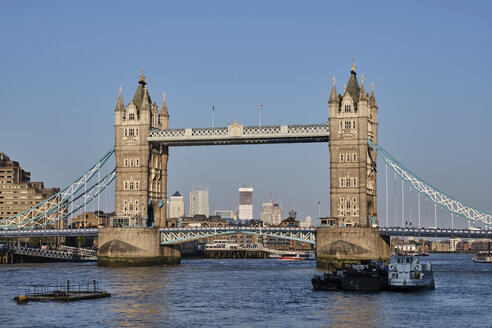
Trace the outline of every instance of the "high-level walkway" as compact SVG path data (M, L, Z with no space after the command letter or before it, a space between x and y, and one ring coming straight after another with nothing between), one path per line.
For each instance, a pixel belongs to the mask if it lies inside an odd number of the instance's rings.
M205 128L168 129L166 130L154 129L150 131L147 141L155 143L160 143L167 146L188 146L211 145L230 145L251 144L298 143L329 142L329 126L325 124L293 125L261 126L253 126L249 127L235 123L227 127Z

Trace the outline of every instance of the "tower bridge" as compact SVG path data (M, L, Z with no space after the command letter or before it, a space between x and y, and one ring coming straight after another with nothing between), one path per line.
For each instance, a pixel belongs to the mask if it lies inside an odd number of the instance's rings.
M373 85L369 93L365 91L364 76L359 81L353 64L347 85L341 95L337 91L334 77L328 103L328 124L245 126L237 122L226 127L169 129L169 114L164 93L160 108L150 97L145 77L142 73L132 100L125 106L120 88L115 110L115 146L80 177L52 197L29 210L0 220L0 236L69 235L98 235L98 261L99 265L142 265L180 262L180 253L172 245L187 240L220 234L241 233L264 234L316 243L317 263L378 258L389 258L389 235L485 237L490 239L490 231L472 232L453 228L454 220L466 220L489 228L492 224L492 215L476 209L447 195L423 180L402 165L378 144L378 110ZM167 227L166 208L169 147L212 145L241 145L328 142L330 161L330 216L341 222L337 227L310 228L304 231L274 228L250 229L231 227L220 229L185 230ZM381 227L377 211L377 191L376 170L378 157L402 179L402 203L404 181L417 192L420 212L420 195L431 201L437 214L437 206L451 213L451 229L424 228L421 224L419 211L418 227L406 227L405 206L401 204L401 228L388 228L388 187L386 181L386 227ZM91 201L99 200L99 195L115 180L115 222L125 227L101 227L97 230L53 229L58 221L66 222ZM115 154L116 168L109 168L108 172L101 174L109 157Z

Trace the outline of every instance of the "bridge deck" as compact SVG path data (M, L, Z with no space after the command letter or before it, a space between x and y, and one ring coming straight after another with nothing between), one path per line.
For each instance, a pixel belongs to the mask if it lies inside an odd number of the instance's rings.
M325 124L295 125L263 126L253 126L245 127L236 123L227 127L171 129L166 130L154 129L150 131L147 140L150 142L160 143L167 146L188 146L211 145L229 145L252 144L294 143L302 143L325 142L329 142L329 126Z

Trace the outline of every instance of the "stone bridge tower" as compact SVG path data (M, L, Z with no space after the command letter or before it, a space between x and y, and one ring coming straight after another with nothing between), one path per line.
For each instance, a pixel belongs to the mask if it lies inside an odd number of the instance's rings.
M355 263L373 259L381 259L389 263L389 250L390 240L388 236L380 236L377 218L376 169L376 153L368 145L368 139L377 144L378 118L378 110L372 85L370 95L365 91L363 75L359 84L353 63L348 83L341 94L337 94L334 78L329 101L329 117L330 139L329 143L330 157L330 208L331 217L338 218L338 225L332 226L328 225L317 228L316 243L316 259L318 267L328 269L333 265L337 266L344 262Z
M358 82L354 64L353 63L348 83L342 95L337 94L334 77L329 102L329 115L330 137L329 147L330 153L330 212L332 217L338 217L341 223L349 227L365 227L377 224L376 166L376 153L368 146L367 139L377 143L378 120L378 110L372 85L370 94L366 93L364 85L364 79L362 75L360 88Z
M177 249L160 245L160 236L159 227L166 227L167 168L168 154L168 147L151 144L146 140L152 128L168 129L169 117L164 93L160 114L157 104L152 102L147 87L145 77L142 72L134 97L127 106L124 105L121 87L115 110L115 153L116 161L115 214L112 227L100 227L98 234L98 245L97 262L99 266L132 266L174 264L180 264L180 253Z
M167 178L168 147L153 145L147 141L149 130L154 128L167 129L169 125L169 117L164 93L160 114L157 104L152 102L147 87L145 77L142 72L134 97L125 108L120 88L120 92L115 110L115 146L116 168L115 210L116 214L115 221L120 220L124 226L128 221L128 225L164 227L166 218Z

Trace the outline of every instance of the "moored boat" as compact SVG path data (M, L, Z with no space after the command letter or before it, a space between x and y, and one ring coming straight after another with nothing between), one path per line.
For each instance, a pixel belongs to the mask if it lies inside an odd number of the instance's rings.
M473 258L473 262L480 263L492 263L492 251L481 251L477 253L476 253Z
M356 291L376 291L385 289L387 282L387 272L383 261L370 261L369 263L363 264L345 264L341 269L329 272L322 275L315 275L311 280L314 290L333 290Z
M315 260L315 257L313 253L285 253L287 254L282 254L279 259L282 260L289 261L308 260Z
M431 263L423 264L420 263L418 257L408 256L397 256L394 263L390 263L388 270L388 288L392 290L410 291L421 290L434 289L435 285Z
M364 265L354 265L348 269L345 275L340 280L341 289L345 291L377 291L385 289L387 284L387 272L385 269L384 263L376 262L372 262Z

